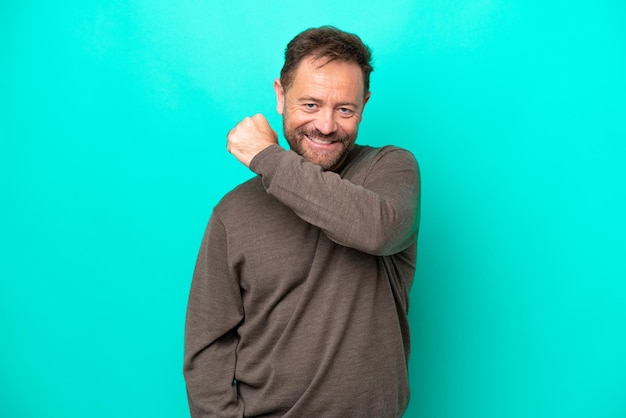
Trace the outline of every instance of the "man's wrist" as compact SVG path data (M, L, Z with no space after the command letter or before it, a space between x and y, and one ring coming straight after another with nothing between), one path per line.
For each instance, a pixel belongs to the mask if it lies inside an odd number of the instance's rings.
M252 159L249 165L250 170L251 170L257 174L265 174L266 167L274 167L278 165L278 162L282 153L286 152L280 145L276 144L272 144L256 154Z

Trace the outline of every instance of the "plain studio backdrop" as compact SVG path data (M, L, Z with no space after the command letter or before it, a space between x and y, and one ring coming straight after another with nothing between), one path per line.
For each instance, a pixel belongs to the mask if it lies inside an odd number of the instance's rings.
M226 152L226 134L242 117L260 112L280 131L272 84L281 69L286 42L303 29L328 24L359 34L373 49L372 97L365 111L358 142L372 145L395 144L412 150L420 161L423 185L419 263L411 298L412 348L410 366L412 398L407 417L440 418L618 418L626 416L626 249L625 245L626 87L626 5L620 0L573 1L503 0L416 1L218 2L196 0L4 1L0 8L0 414L8 418L189 417L182 370L184 317L192 271L203 231L211 211L222 195L253 175Z

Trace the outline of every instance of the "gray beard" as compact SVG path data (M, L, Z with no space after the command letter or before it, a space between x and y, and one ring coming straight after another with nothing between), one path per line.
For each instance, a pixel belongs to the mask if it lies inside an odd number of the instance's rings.
M305 131L301 129L290 131L286 128L284 118L283 121L283 132L286 139L290 146L291 150L305 158L305 159L318 165L324 170L336 169L345 159L347 155L353 147L354 144L347 135L334 133L327 135L323 134L317 130L311 130ZM301 145L303 141L306 141L305 136L315 137L327 140L341 142L344 146L344 150L335 154L330 155L325 152L312 152Z

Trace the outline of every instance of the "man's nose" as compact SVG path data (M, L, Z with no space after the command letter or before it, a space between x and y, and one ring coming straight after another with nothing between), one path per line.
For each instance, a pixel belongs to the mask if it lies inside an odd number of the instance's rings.
M322 134L327 135L334 133L337 129L337 125L335 119L335 115L332 109L324 109L318 113L318 117L316 120L316 127Z

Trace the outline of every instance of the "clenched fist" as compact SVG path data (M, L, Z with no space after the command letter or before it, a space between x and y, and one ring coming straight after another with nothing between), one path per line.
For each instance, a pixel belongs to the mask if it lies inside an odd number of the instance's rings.
M272 129L264 116L259 113L251 117L247 117L240 122L228 133L227 137L228 141L227 146L227 150L237 158L241 162L248 167L252 159L261 151L271 145L278 143L278 138L276 132Z

